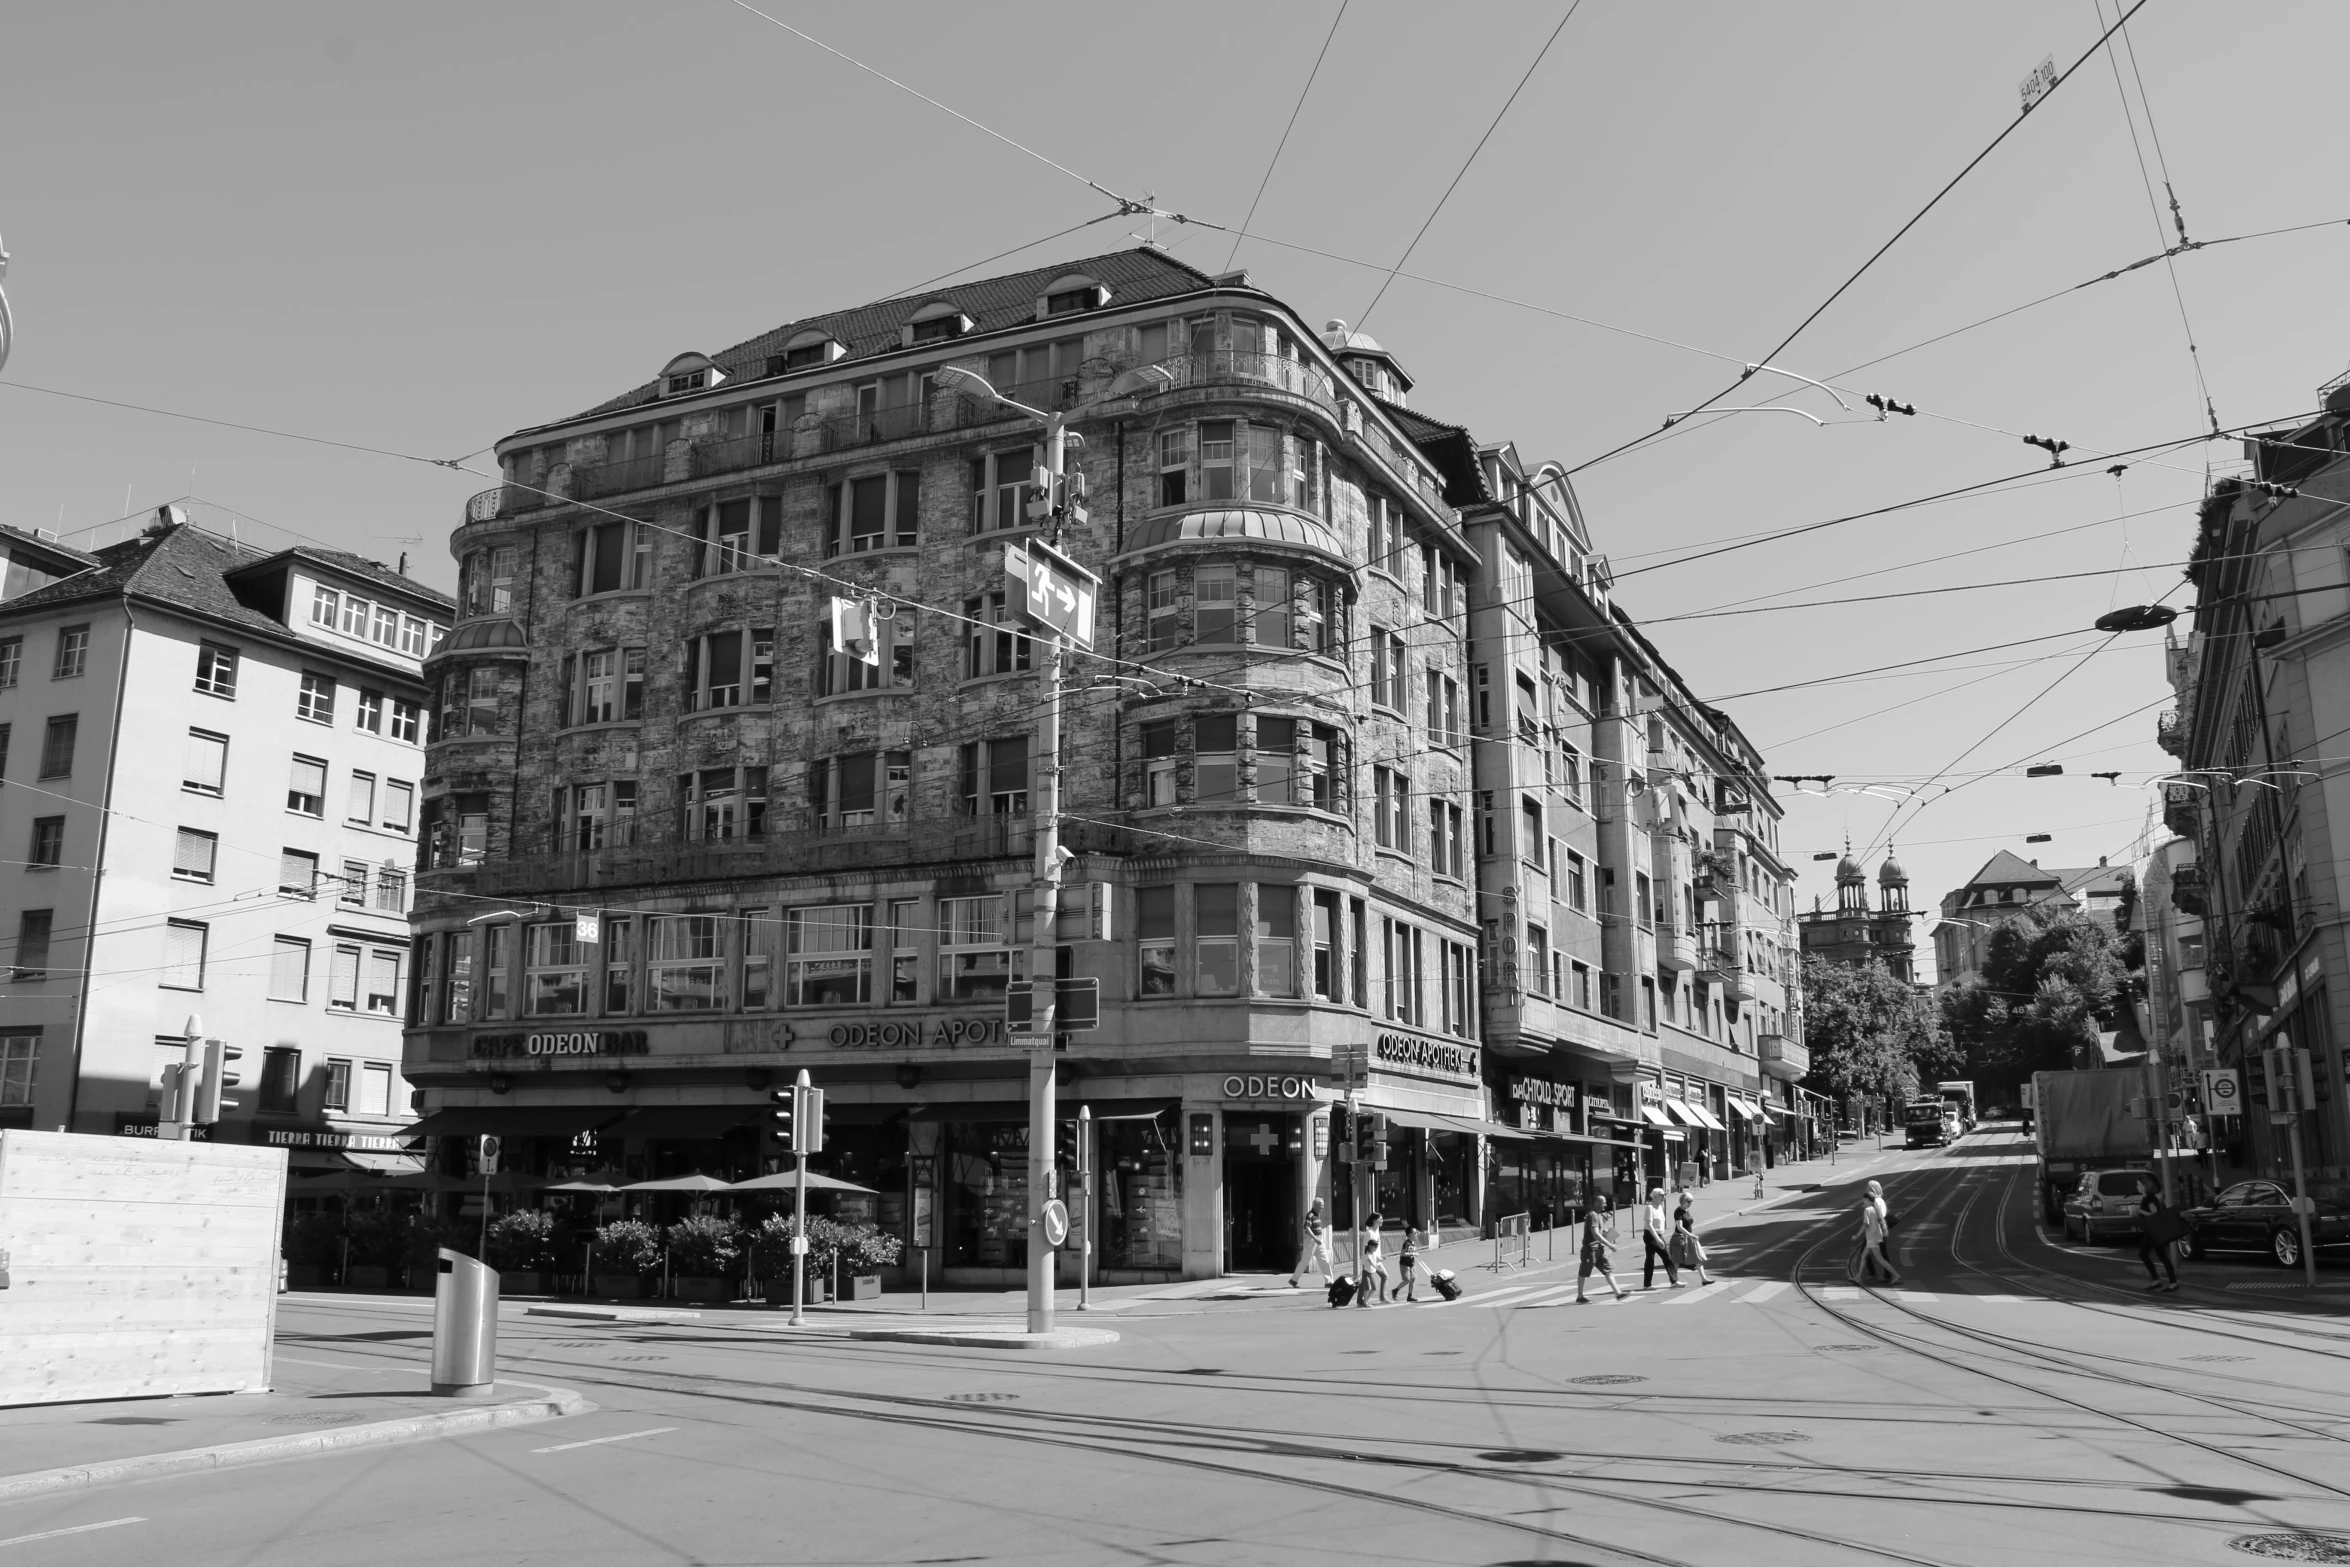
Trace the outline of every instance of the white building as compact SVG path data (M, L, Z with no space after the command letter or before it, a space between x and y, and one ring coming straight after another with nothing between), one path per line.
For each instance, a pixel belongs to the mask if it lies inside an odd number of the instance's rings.
M0 1125L152 1135L161 1067L180 1058L187 1017L241 1051L239 1086L214 1138L287 1145L298 1169L397 1169L395 1133L413 1117L399 1067L409 899L424 752L421 662L445 629L451 601L372 561L321 548L262 551L206 532L168 506L140 537L89 554L10 529L0 531L0 856Z

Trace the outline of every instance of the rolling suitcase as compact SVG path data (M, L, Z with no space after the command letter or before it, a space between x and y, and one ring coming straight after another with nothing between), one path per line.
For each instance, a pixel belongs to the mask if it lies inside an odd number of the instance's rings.
M1442 1298L1448 1301L1457 1300L1462 1294L1461 1286L1456 1282L1453 1269L1439 1269L1431 1272L1430 1280Z
M1350 1276L1341 1275L1328 1286L1327 1303L1332 1307L1341 1307L1349 1304L1355 1296L1357 1287L1354 1279Z

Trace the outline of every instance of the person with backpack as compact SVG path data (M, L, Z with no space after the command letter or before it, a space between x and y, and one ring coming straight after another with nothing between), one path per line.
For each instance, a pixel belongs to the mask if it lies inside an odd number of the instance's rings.
M2184 1237L2187 1225L2178 1210L2163 1203L2157 1187L2150 1182L2142 1193L2138 1210L2140 1221L2140 1242L2138 1256L2148 1275L2147 1292L2177 1291L2180 1285L2174 1257L2175 1243ZM2156 1264L2158 1258L2167 1274L2167 1282L2157 1275Z
M1586 1291L1587 1281L1595 1271L1603 1277L1618 1300L1624 1299L1626 1293L1614 1278L1612 1270L1612 1250L1615 1243L1614 1216L1609 1198L1603 1193L1595 1193L1586 1207L1583 1219L1576 1301L1583 1304L1591 1303Z
M1326 1288L1334 1279L1337 1272L1332 1252L1329 1228L1323 1217L1321 1202L1317 1199L1310 1204L1304 1223L1304 1234L1299 1258L1290 1278L1290 1288L1298 1288L1300 1276L1314 1269L1316 1262L1320 1264L1318 1271Z
M1692 1195L1685 1190L1681 1194L1673 1216L1674 1227L1671 1242L1677 1260L1682 1266L1694 1269L1701 1289L1711 1283L1705 1269L1705 1251L1695 1229Z
M1654 1268L1661 1260L1667 1273L1669 1287L1677 1288L1682 1286L1669 1247L1670 1226L1664 1188L1659 1186L1651 1189L1643 1214L1642 1242L1643 1246L1643 1290L1653 1289Z

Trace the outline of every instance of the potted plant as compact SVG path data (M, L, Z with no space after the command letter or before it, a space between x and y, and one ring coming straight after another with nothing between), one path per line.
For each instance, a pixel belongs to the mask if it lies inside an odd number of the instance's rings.
M341 1215L328 1212L313 1212L288 1215L280 1250L286 1266L288 1288L298 1289L315 1287L336 1275L340 1265L343 1233Z
M595 1231L594 1256L596 1272L590 1286L591 1292L624 1299L641 1298L645 1276L659 1271L662 1251L661 1231L643 1220L624 1219L603 1225Z
M844 1232L838 1244L839 1265L847 1280L848 1300L877 1299L881 1292L880 1268L897 1266L902 1256L903 1243L900 1237L886 1233L873 1223L861 1223L841 1227Z
M751 1241L752 1274L762 1281L767 1302L771 1306L789 1306L792 1296L793 1259L790 1246L794 1222L790 1213L776 1213L766 1219ZM817 1239L829 1221L814 1218L808 1221L809 1246L804 1301L814 1304L828 1299L828 1270L821 1265Z
M553 1251L557 1230L553 1216L540 1210L518 1209L493 1219L488 1230L486 1260L499 1271L501 1294L544 1294L550 1292L550 1275L555 1263Z
M405 1288L412 1292L430 1294L435 1292L438 1273L438 1254L443 1248L471 1256L478 1249L479 1227L473 1223L443 1220L422 1212L405 1215L403 1260L406 1267Z
M361 1289L381 1289L389 1287L393 1269L399 1265L407 1250L407 1225L405 1217L376 1207L350 1213L345 1219L344 1233L349 1243L349 1267L345 1287Z
M714 1215L694 1215L670 1226L665 1233L674 1291L679 1299L722 1301L731 1297L730 1280L742 1251L742 1232L732 1220Z

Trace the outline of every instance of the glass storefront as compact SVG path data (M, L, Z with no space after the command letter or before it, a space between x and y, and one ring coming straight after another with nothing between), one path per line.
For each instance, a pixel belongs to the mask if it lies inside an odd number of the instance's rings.
M1178 1147L1178 1112L1171 1110L1149 1119L1108 1119L1096 1123L1096 1182L1101 1234L1096 1264L1103 1268L1181 1271L1183 1166Z
M946 1122L942 1128L941 1205L940 1237L946 1266L1022 1269L1027 1266L1027 1192L1028 1128L1025 1122Z

